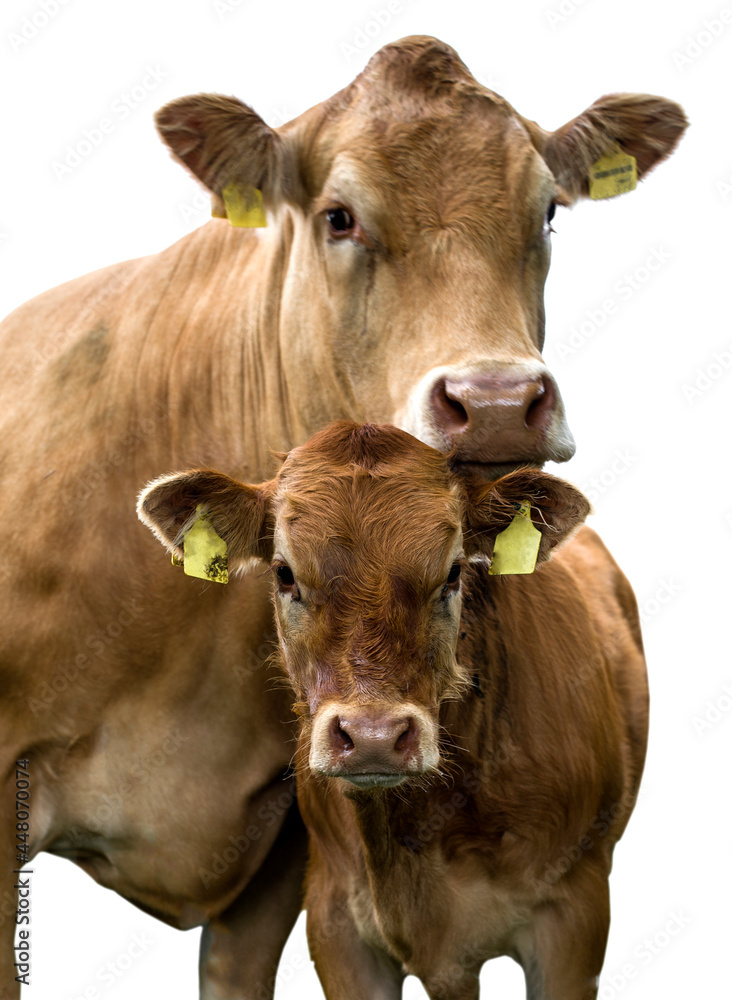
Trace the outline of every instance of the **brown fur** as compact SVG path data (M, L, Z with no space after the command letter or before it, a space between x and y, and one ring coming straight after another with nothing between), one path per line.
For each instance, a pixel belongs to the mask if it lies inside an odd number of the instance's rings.
M290 566L296 583L274 587L282 660L296 694L301 722L296 760L300 807L310 833L311 856L305 903L311 949L327 998L398 997L405 974L418 975L432 999L477 998L477 975L483 962L497 954L511 954L525 969L530 997L540 1000L593 1000L609 924L607 885L613 848L633 809L643 767L647 726L647 689L637 610L629 586L598 538L586 528L550 561L525 577L490 577L484 564L464 564L469 551L490 555L496 534L512 521L517 500L531 500L535 521L554 546L568 540L590 508L578 490L536 470L517 471L492 484L464 481L451 472L448 458L395 429L339 423L330 426L290 454L274 480L256 489L274 529L266 555L277 566ZM312 737L332 703L342 712L367 710L371 722L407 703L439 722L440 762L393 789L357 790L345 778L313 773ZM143 496L142 508L152 528L168 517L166 494L154 483ZM234 496L230 516L220 521L237 538L247 533L236 517L253 518ZM461 588L451 589L444 581L456 557L464 562ZM204 480L188 505L210 502Z
M0 559L0 600L5 614L0 643L2 774L11 783L15 759L31 758L38 806L33 812L32 849L75 859L92 877L176 926L208 924L202 977L209 991L226 994L270 978L300 903L300 866L287 808L268 812L281 793L292 753L290 698L275 686L269 658L274 635L265 580L242 573L225 588L192 580L173 568L134 516L130 500L148 480L170 470L205 466L254 483L273 474L272 449L287 452L334 417L396 423L449 451L411 397L436 368L475 374L513 364L540 366L543 331L542 288L550 257L543 222L552 199L565 199L549 167L560 148L562 175L586 160L579 132L545 134L472 79L452 49L433 39L414 38L390 45L341 93L275 131L238 100L213 94L182 98L161 111L157 123L173 154L208 186L221 214L221 188L231 180L262 186L271 224L255 234L216 218L158 255L109 267L47 292L7 317L0 330L2 369L1 505L23 524ZM629 132L651 131L644 167L670 153L680 130L654 124L674 117L674 105L654 98L651 116L630 115ZM219 878L205 884L198 874L251 824L262 834ZM188 737L145 782L134 780L136 763L178 730ZM351 240L330 240L325 213L336 203L362 216ZM0 994L15 999L11 922L0 928ZM511 467L569 455L546 439L504 457ZM12 827L0 829L0 897L12 896ZM494 473L490 426L458 456ZM645 99L635 96L612 106L612 135L623 142L626 116ZM363 593L406 594L415 582L396 573L387 585L362 580ZM376 624L366 620L357 639L367 656L384 657ZM419 640L408 615L393 625L408 650ZM271 531L264 529L232 540L233 558ZM280 894L266 887L285 856L293 863L279 875ZM444 502L444 529L458 517L455 497ZM347 570L355 557L344 548L337 555ZM120 806L107 815L103 804L116 795Z

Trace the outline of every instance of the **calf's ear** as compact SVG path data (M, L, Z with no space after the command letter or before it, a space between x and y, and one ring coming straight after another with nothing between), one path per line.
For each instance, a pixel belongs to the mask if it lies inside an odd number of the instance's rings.
M678 104L662 97L632 93L620 93L603 96L578 116L554 132L542 132L536 143L569 203L589 195L589 179L591 167L603 155L611 153L618 146L636 159L639 180L673 152L688 124L684 111ZM536 142L537 133L530 127Z
M266 489L241 483L223 474L207 470L194 470L160 477L140 492L137 508L138 516L174 556L183 559L183 540L199 517L205 516L217 535L226 542L228 561L232 569L239 568L254 560L270 561L272 554L271 531L269 527Z
M250 108L236 98L217 94L198 94L177 99L160 109L154 117L158 132L175 157L212 193L213 215L226 217L224 190L233 185L240 190L258 190L262 192L265 204L273 205L279 197L281 185L282 142L279 136Z
M585 520L591 509L589 501L576 487L554 476L536 470L526 469L513 472L492 483L469 488L464 539L466 554L493 557L493 547L497 535L509 526L523 504L529 503L532 522L541 533L537 563L548 559L553 548L568 539Z

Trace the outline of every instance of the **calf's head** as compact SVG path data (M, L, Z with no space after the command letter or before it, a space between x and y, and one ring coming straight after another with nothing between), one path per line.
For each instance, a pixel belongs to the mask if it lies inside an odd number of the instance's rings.
M385 45L350 86L279 128L271 128L251 109L233 97L204 94L177 99L157 113L158 129L173 153L210 191L219 215L230 185L261 189L270 223L258 234L275 287L266 288L267 311L276 315L283 384L297 403L290 418L298 441L336 417L395 424L489 479L517 466L570 459L575 449L558 386L541 359L544 336L543 288L548 268L554 209L588 196L588 173L599 157L618 146L635 157L641 178L673 151L687 123L680 107L662 98L638 94L607 95L556 131L547 131L520 115L505 99L479 84L449 45L421 35Z
M582 494L569 484L536 470L517 470L490 484L456 475L445 456L396 428L342 422L331 425L288 455L275 479L261 485L245 485L217 472L198 470L162 477L142 491L137 513L172 552L182 556L183 539L202 513L226 544L232 570L260 560L271 568L282 663L297 696L296 708L302 718L301 757L314 773L343 779L360 788L388 787L437 769L440 762L439 707L447 699L461 697L468 680L456 656L461 610L464 568L469 560L491 560L496 536L512 522L519 505L529 501L532 518L541 535L539 562L584 520L590 506Z

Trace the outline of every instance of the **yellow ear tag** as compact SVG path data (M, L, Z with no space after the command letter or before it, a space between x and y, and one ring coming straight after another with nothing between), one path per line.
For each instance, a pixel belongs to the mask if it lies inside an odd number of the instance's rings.
M519 511L514 517L510 525L496 536L493 556L488 575L531 574L535 568L542 534L534 525L530 516L530 502L518 504Z
M251 185L235 183L227 184L222 193L227 217L230 224L237 227L267 227L266 214L264 208L262 192Z
M183 542L184 554L184 571L186 575L223 584L228 584L227 546L225 541L217 534L206 516L201 513L201 504L196 509L198 518L186 535Z
M596 161L590 169L589 182L589 192L591 199L596 200L610 198L633 190L637 185L637 170L636 159L631 155L624 152L618 144L614 144L612 148Z

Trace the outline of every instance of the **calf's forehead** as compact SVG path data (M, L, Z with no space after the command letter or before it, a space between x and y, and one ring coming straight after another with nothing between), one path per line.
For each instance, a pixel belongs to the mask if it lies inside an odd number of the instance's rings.
M443 572L445 562L459 553L462 539L462 499L459 487L448 479L426 482L408 474L377 474L358 468L325 474L322 467L316 475L297 468L281 478L275 498L275 552L295 565L313 586L344 576L364 578L374 572L429 583Z

